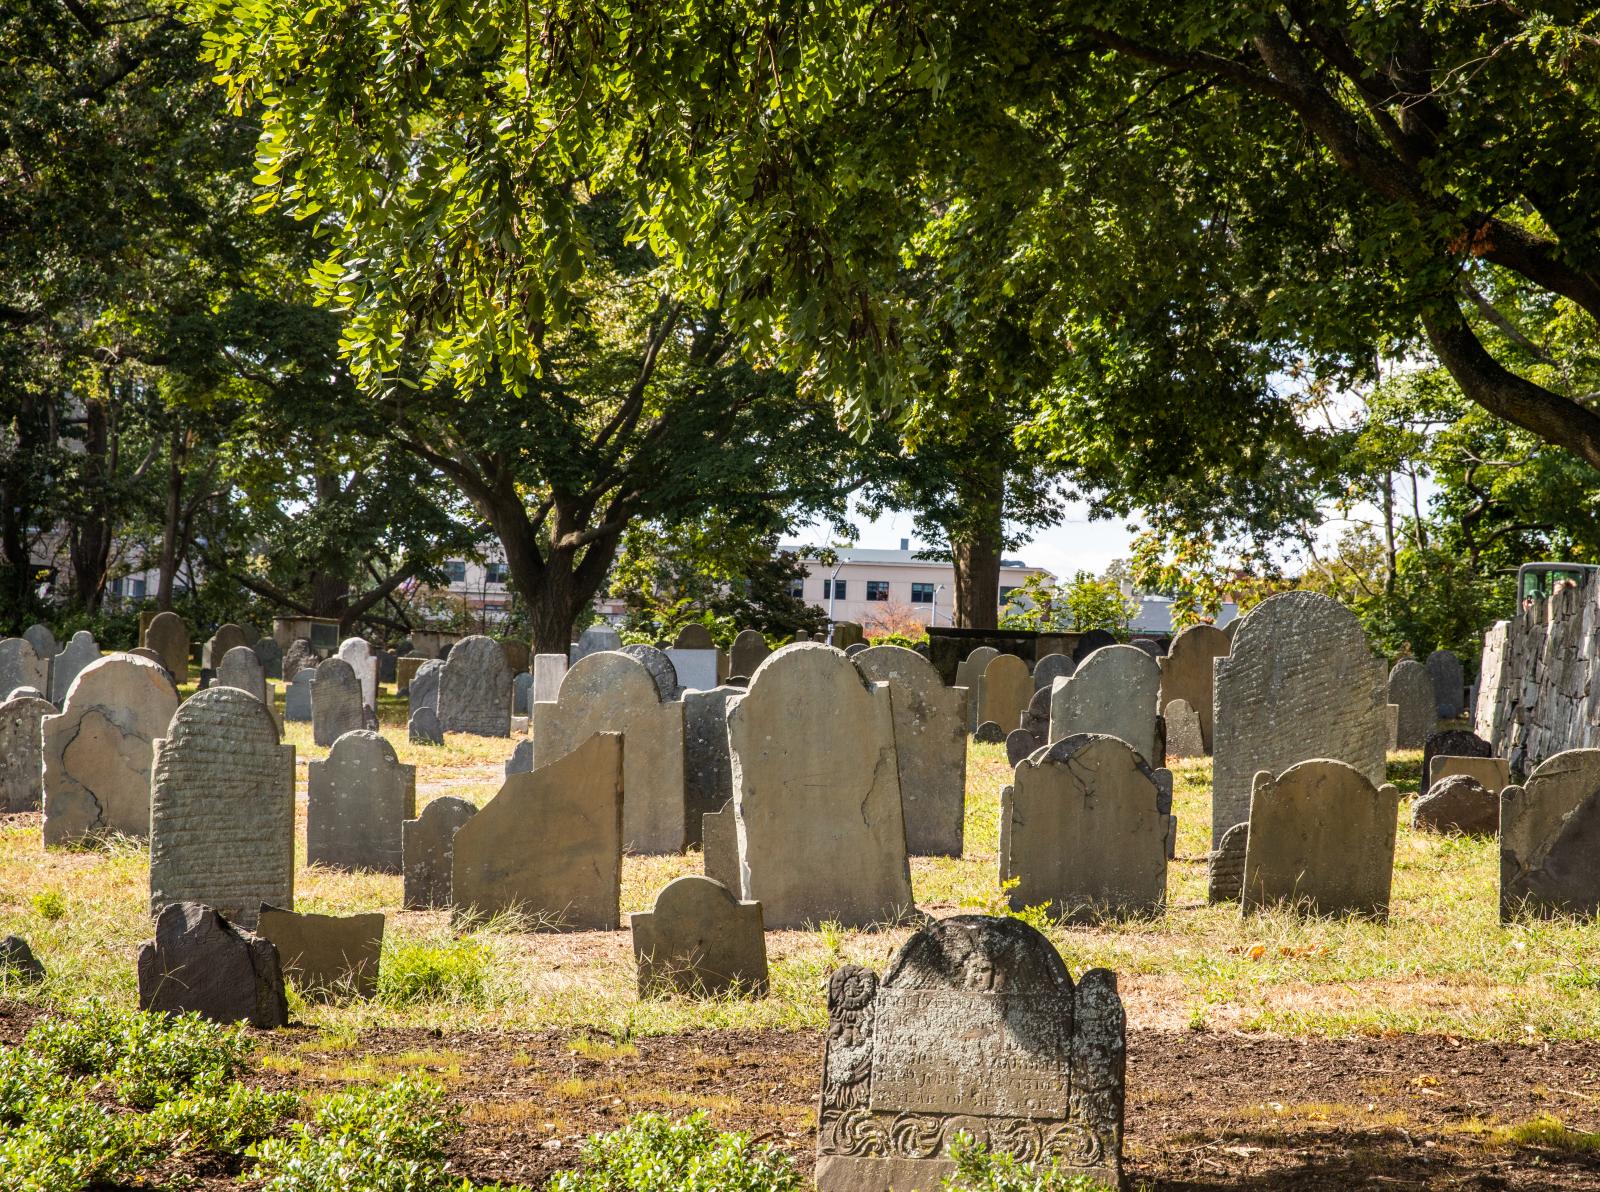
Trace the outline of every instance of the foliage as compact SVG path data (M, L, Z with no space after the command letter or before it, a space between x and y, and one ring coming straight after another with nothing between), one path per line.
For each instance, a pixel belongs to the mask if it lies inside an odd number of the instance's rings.
M1028 1165L1005 1153L993 1151L974 1141L970 1135L961 1134L952 1147L952 1154L956 1161L956 1173L944 1180L943 1187L949 1192L1107 1192L1109 1185L1087 1176L1063 1170L1059 1160L1053 1158L1048 1165Z
M746 1133L715 1131L702 1110L677 1123L653 1113L636 1114L621 1130L592 1137L584 1148L581 1169L557 1175L550 1185L552 1192L797 1192L804 1184L786 1156L769 1145L754 1147Z
M1101 628L1124 638L1139 604L1135 600L1123 596L1116 580L1098 579L1086 571L1077 571L1070 582L1063 586L1042 573L1031 575L1013 591L1001 623L1002 627L1038 631L1068 631L1085 632Z
M378 997L392 1004L404 1005L422 1002L454 1001L473 1003L482 1000L487 986L490 956L482 943L469 937L453 939L437 944L416 940L403 941L386 937L380 969Z
M875 608L863 616L863 630L866 637L875 645L896 645L909 646L926 639L928 623L916 609L896 602L885 602L881 608Z

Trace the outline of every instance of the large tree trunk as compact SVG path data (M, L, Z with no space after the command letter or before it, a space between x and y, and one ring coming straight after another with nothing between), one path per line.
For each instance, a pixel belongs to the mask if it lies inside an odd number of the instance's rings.
M1004 471L1003 465L995 464L976 473L965 487L963 524L950 532L955 589L955 625L962 628L995 629L998 618L1000 566L1003 545Z
M178 565L184 470L184 433L180 427L173 426L169 441L168 468L161 549L158 566L157 610L171 611L175 572Z

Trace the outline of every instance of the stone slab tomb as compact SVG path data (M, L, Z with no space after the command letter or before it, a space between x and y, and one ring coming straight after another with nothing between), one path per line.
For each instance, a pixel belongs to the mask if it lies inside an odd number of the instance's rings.
M463 639L453 646L440 674L437 705L440 725L445 734L458 733L489 737L510 737L512 673L500 644L485 636L474 635Z
M1503 923L1522 916L1549 917L1557 915L1594 916L1600 911L1600 750L1582 749L1562 752L1537 765L1523 786L1508 786L1500 792L1500 912Z
M402 870L402 823L415 817L415 766L400 764L391 744L376 732L361 730L340 736L325 759L311 761L308 766L307 862L346 870L401 874Z
M164 907L157 918L154 939L141 947L137 960L138 1003L141 1010L174 1013L194 1012L209 1020L221 1023L245 1022L264 1030L287 1025L287 1001L277 949L267 938L239 927L210 907L194 902L175 902Z
M173 902L201 902L242 926L254 928L262 903L292 910L294 885L294 746L279 743L277 729L265 705L241 690L219 685L196 694L180 706L164 737L155 742L151 789L151 909L154 914Z
M39 810L43 796L42 747L41 729L44 719L57 713L53 704L37 695L27 695L18 692L0 704L0 810L14 812Z
M728 719L739 849L740 898L761 902L768 928L787 929L834 920L848 928L898 920L914 910L889 686L867 683L844 653L821 644L799 643L780 648L759 667L744 698L730 708Z
M318 664L312 686L313 740L316 745L331 747L338 738L349 732L363 729L365 724L360 681L348 663L340 657L331 657Z
M532 772L508 776L494 799L458 828L453 839L451 896L458 921L472 921L508 911L523 916L534 930L615 930L619 927L623 812L623 739L618 733L597 733L570 752Z
M1319 758L1297 764L1278 777L1264 771L1257 775L1252 796L1241 899L1245 912L1281 905L1329 916L1351 913L1378 918L1387 917L1391 891L1400 794L1392 784L1373 785L1362 772L1343 762Z
M1152 767L1160 763L1157 723L1161 675L1157 661L1143 651L1127 645L1110 645L1095 651L1079 664L1073 675L1057 682L1052 689L1049 735L1051 742L1082 734L1100 734L1117 737L1128 744Z
M1101 968L1084 973L1076 985L1053 946L1035 929L1016 919L964 915L937 921L914 934L894 957L883 977L856 965L837 969L828 982L829 1019L820 1098L816 1185L820 1192L938 1189L956 1170L952 1150L961 1134L1029 1165L1057 1160L1067 1172L1120 1188L1126 1051L1125 1017L1114 974Z
M258 932L276 947L283 972L302 994L314 1000L334 1000L349 997L368 999L377 993L385 915L377 912L340 916L298 913L264 905L260 910Z
M1394 742L1397 749L1422 749L1437 724L1436 698L1432 678L1424 665L1412 659L1402 659L1390 672L1387 685L1388 701L1398 708Z
M658 893L652 911L629 915L640 997L647 998L677 994L699 997L715 997L730 994L765 996L769 982L761 904L736 899L724 884L706 877L691 875L676 878Z
M454 835L479 809L469 800L453 796L442 796L428 803L418 818L406 821L402 826L403 886L403 904L406 909L431 909L450 906Z
M1177 699L1184 701L1199 719L1201 751L1173 756L1200 756L1211 752L1214 720L1213 685L1215 659L1230 654L1230 642L1227 634L1214 626L1201 624L1185 628L1174 638L1167 654L1159 660L1161 679L1160 706L1164 708ZM1169 722L1169 751L1172 740Z

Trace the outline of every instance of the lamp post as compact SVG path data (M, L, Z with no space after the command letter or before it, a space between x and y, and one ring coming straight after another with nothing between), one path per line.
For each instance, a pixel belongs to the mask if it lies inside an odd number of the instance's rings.
M834 569L828 585L828 615L829 623L828 644L832 645L834 637L834 619L837 579L840 571L845 564L846 560L841 558Z
M930 626L936 626L937 622L938 599L945 587L944 583L935 586L934 595L930 616Z

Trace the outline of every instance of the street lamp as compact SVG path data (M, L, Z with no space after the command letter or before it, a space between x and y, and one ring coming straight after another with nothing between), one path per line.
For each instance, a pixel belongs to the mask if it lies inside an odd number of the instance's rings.
M939 594L944 590L945 584L938 584L935 588L930 618L930 626L936 626L937 622L937 611Z

